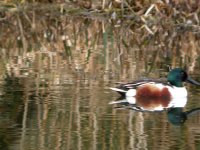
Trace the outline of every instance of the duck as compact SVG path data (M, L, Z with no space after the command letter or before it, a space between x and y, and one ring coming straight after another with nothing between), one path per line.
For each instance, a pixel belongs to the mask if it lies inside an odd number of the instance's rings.
M183 98L188 96L188 93L184 85L184 81L190 83L194 85L200 86L199 82L194 80L190 77L189 77L187 73L184 69L180 68L173 68L175 69L170 69L166 80L156 79L145 79L133 81L134 82L123 83L116 87L111 87L110 89L119 93L122 96L127 98L125 99L130 99L130 102L135 103L136 103L136 99L141 102L146 100L150 101L157 100L162 100L163 102L170 101L173 99Z

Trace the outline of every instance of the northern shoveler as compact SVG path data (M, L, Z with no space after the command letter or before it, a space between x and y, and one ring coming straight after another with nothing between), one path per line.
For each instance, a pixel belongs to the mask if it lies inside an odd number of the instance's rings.
M184 70L180 68L171 69L167 77L167 81L165 83L161 80L148 79L140 80L128 83L122 84L115 88L109 88L112 90L116 91L122 95L122 96L129 97L134 97L137 99L141 102L146 100L147 98L150 102L150 100L161 99L164 101L162 102L170 101L174 98L178 98L187 97L187 91L185 87L183 86L183 82L188 82L195 85L200 85L200 83L190 78Z

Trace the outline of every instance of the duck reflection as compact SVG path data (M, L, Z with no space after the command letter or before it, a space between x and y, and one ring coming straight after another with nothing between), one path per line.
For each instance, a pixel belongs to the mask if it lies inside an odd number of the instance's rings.
M122 97L117 100L118 101L113 101L108 104L114 104L116 105L115 108L120 109L130 109L135 111L144 112L156 112L167 111L167 116L170 123L174 125L180 125L184 123L187 119L189 117L195 114L200 112L200 108L190 109L192 110L186 111L184 113L184 108L187 102L187 97L185 97L174 99L169 100L171 101L164 102L164 99L151 99L153 98L147 99L149 98L143 99L138 99L134 97Z
M185 106L187 102L187 97L177 98L173 98L169 100L165 101L167 100L165 98L155 97L122 97L116 101L113 101L108 104L117 104L123 106L130 107L132 109L140 111L160 111L164 110L168 108L172 108L177 107L181 108Z
M200 112L200 108L190 109L192 110L186 111L184 113L183 108L176 107L178 108L172 108L168 109L167 114L169 122L173 124L174 125L180 125L184 123L187 119L189 117Z

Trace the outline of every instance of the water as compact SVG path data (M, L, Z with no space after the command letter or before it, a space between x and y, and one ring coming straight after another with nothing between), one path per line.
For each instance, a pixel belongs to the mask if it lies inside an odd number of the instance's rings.
M73 149L92 150L113 149L117 150L130 149L193 149L191 150L200 149L200 113L189 116L183 124L175 125L168 120L167 111L159 112L140 112L127 109L117 109L108 103L117 99L119 95L108 88L116 85L115 82L130 81L138 78L149 77L153 78L166 77L168 70L168 65L174 67L186 67L190 75L195 79L200 81L199 43L197 34L189 31L178 32L174 29L159 32L153 36L143 29L139 29L126 22L123 25L115 26L107 20L101 20L78 18L69 18L65 16L59 16L49 15L40 17L36 12L35 16L27 13L28 17L36 20L35 25L38 27L33 29L21 13L16 20L14 13L12 17L1 23L0 52L1 50L0 64L0 149L22 149L27 150L36 149L45 150L54 149L69 150ZM188 101L183 111L187 111L200 107L199 99L200 87L187 84L187 88L189 92ZM23 30L19 30L20 21L23 26ZM184 36L190 38L181 38Z

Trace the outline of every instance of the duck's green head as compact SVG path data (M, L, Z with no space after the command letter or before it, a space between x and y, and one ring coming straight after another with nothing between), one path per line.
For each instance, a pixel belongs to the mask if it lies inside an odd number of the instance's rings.
M180 68L174 68L176 69L172 69L169 73L167 78L169 83L174 86L179 87L183 87L183 82L188 82L192 84L199 85L200 85L200 83L190 78L184 70Z

